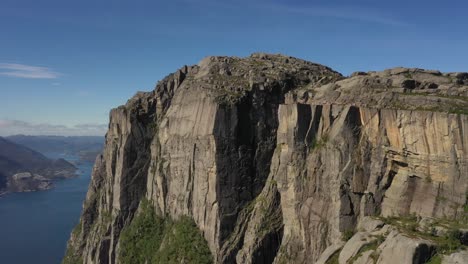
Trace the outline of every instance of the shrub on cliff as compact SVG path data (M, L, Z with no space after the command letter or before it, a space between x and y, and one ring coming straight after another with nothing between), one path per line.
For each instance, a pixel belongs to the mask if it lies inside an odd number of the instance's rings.
M212 263L212 257L208 247L207 243L198 229L193 220L187 217L183 217L175 221L158 216L151 205L146 200L142 200L142 211L135 217L130 225L123 229L120 240L119 253L120 262L124 264L129 263L196 263L205 264Z

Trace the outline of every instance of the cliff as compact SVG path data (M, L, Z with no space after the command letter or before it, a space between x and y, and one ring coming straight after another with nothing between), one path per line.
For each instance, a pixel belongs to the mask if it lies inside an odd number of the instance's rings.
M71 235L64 263L210 263L375 263L424 263L432 259L457 259L463 247L467 220L468 156L468 73L447 73L418 69L396 68L379 72L358 72L347 78L325 66L282 55L254 54L247 58L225 57L208 57L195 66L185 66L158 83L154 91L138 93L124 105L112 110L104 153L97 158L80 222ZM192 233L191 237L203 236L199 248L208 247L212 260L189 255L190 250L176 251L173 241L185 242L182 229Z

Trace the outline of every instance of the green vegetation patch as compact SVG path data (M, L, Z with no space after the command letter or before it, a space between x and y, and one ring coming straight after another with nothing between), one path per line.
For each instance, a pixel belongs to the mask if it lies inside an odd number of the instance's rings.
M342 235L342 241L347 241L351 239L354 235L355 234L355 230L350 229L345 231L344 231Z
M241 101L242 98L247 94L246 91L237 91L225 90L221 92L220 92L215 96L214 101L219 104L231 106Z
M468 115L468 111L466 107L459 108L453 107L455 108L450 108L448 112L452 114L467 115Z
M120 238L120 259L122 263L144 263L147 261L154 264L153 260L154 254L160 247L163 237L165 224L163 219L159 217L155 214L154 210L145 199L142 205L142 211L133 220L129 226L123 229Z
M324 147L325 147L329 140L328 134L327 136L326 134L319 138L320 139L314 138L313 140L309 147L309 151L315 150L316 149L320 149Z
M149 124L149 128L151 132L156 133L158 131L159 127L157 121L155 121Z
M395 93L404 96L417 96L421 97L444 98L451 99L456 101L441 103L435 103L431 105L420 105L416 107L407 104L402 102L398 101L393 102L391 107L396 109L409 110L423 111L436 112L443 112L453 114L468 115L468 110L466 104L468 101L468 97L464 96L451 95L437 94L421 92L405 92L407 93L400 92Z
M187 217L174 221L160 217L156 214L152 206L146 200L142 200L142 211L135 217L130 225L123 229L120 239L119 256L120 262L124 264L143 263L212 263L212 257L208 247L207 243L198 229L193 220Z
M81 219L80 222L73 228L72 233L72 234L75 239L79 236L81 235L81 229L82 231L81 227L82 223L81 225Z
M468 223L468 192L466 192L466 196L465 203L463 207L463 213L462 220L465 222L463 223Z
M432 241L437 245L436 254L433 255L429 263L440 263L441 255L446 255L457 251L466 249L466 246L461 243L461 238L462 234L460 229L466 227L466 223L455 220L443 219L436 219L432 225L433 226L438 226L445 227L448 231L442 236L436 236L434 230L425 230L421 231L418 227L418 218L415 216L406 216L404 217L396 217L380 218L386 223L397 227L402 232L408 236L421 238Z
M385 239L385 237L383 236L378 236L377 239L370 242L361 247L356 255L349 260L348 259L348 263L353 263L362 256L364 252L370 251L374 251L370 256L371 260L372 258L375 264L376 263L379 256L378 252L376 252L377 248L382 244Z
M442 257L439 255L437 254L433 256L426 264L441 264L442 262Z
M166 226L164 239L161 247L155 257L155 261L152 263L201 263L199 264L207 263L205 264L212 263L212 258L211 253L205 240L198 229L193 220L187 217L183 217L179 220L174 222L167 222Z
M453 95L449 95L437 93L418 92L397 92L397 94L405 96L428 96L436 98L444 98L457 100L461 100L467 102L468 102L468 98L467 96Z
M404 72L404 76L409 79L412 79L413 77L411 73L410 72L406 72L405 74Z
M69 242L67 246L66 252L64 257L62 260L62 264L81 264L83 263L83 259L82 258L77 251L73 244Z
M83 263L83 259L80 257L76 256L72 254L71 255L71 251L67 250L67 252L62 262L62 264L81 264Z
M339 250L333 254L326 262L326 264L339 264L339 256L341 252L341 250Z
M79 264L83 263L83 261L81 257L76 250L76 249L73 244L69 242L67 246L66 252L64 257L62 261L62 264ZM82 224L80 219L80 223L75 226L72 231L72 239L76 240L80 238L78 238L81 234L81 228Z

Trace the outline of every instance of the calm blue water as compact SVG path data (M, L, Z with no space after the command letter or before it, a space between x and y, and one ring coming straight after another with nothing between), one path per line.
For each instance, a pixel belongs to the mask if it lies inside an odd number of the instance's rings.
M56 181L54 189L40 192L10 194L0 198L0 263L5 264L51 264L60 263L66 248L66 243L74 226L78 223L83 201L89 184L92 164L87 162L86 164L76 166L82 171L78 178ZM67 157L59 156L71 161L76 159L73 157ZM49 157L58 158L57 154L48 154Z

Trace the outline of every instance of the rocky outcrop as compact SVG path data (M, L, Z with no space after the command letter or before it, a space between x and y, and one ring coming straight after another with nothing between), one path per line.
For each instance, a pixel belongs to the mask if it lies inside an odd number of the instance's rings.
M461 264L466 263L466 261L468 258L468 251L466 250L460 252L454 253L448 256L445 256L442 260L442 264Z
M185 66L158 83L154 92L138 93L123 106L112 110L104 154L97 158L80 222L70 239L65 262L102 263L119 263L119 235L139 212L140 201L148 200L159 216L170 219L188 216L193 220L205 239L216 263L323 263L336 255L340 262L348 261L388 263L387 256L401 247L407 250L399 263L424 263L437 252L437 245L428 239L407 237L396 229L383 243L372 232L383 227L378 220L370 221L369 217L402 217L412 215L423 217L456 221L466 218L468 171L468 91L463 74L444 74L434 71L398 68L381 72L359 73L347 78L324 66L281 55L255 54L247 58L223 57L208 57L195 66ZM359 249L378 240L382 249L379 258ZM354 232L360 227L369 230L344 244L342 235ZM388 231L392 224L386 223Z
M421 218L413 216L398 218L384 218L384 222L373 217L363 217L360 221L357 228L357 232L350 237L346 242L335 244L328 247L321 255L317 263L389 263L462 263L466 262L466 252L463 240L463 233L454 229L441 235L434 232L438 227L447 226L449 222L447 219L435 221L428 218ZM431 220L431 226L429 227L424 224Z
M40 191L50 189L53 187L53 184L50 179L49 179L37 174L32 174L28 172L23 173L19 173L15 174L8 180L7 185L8 190L12 192L23 192Z

